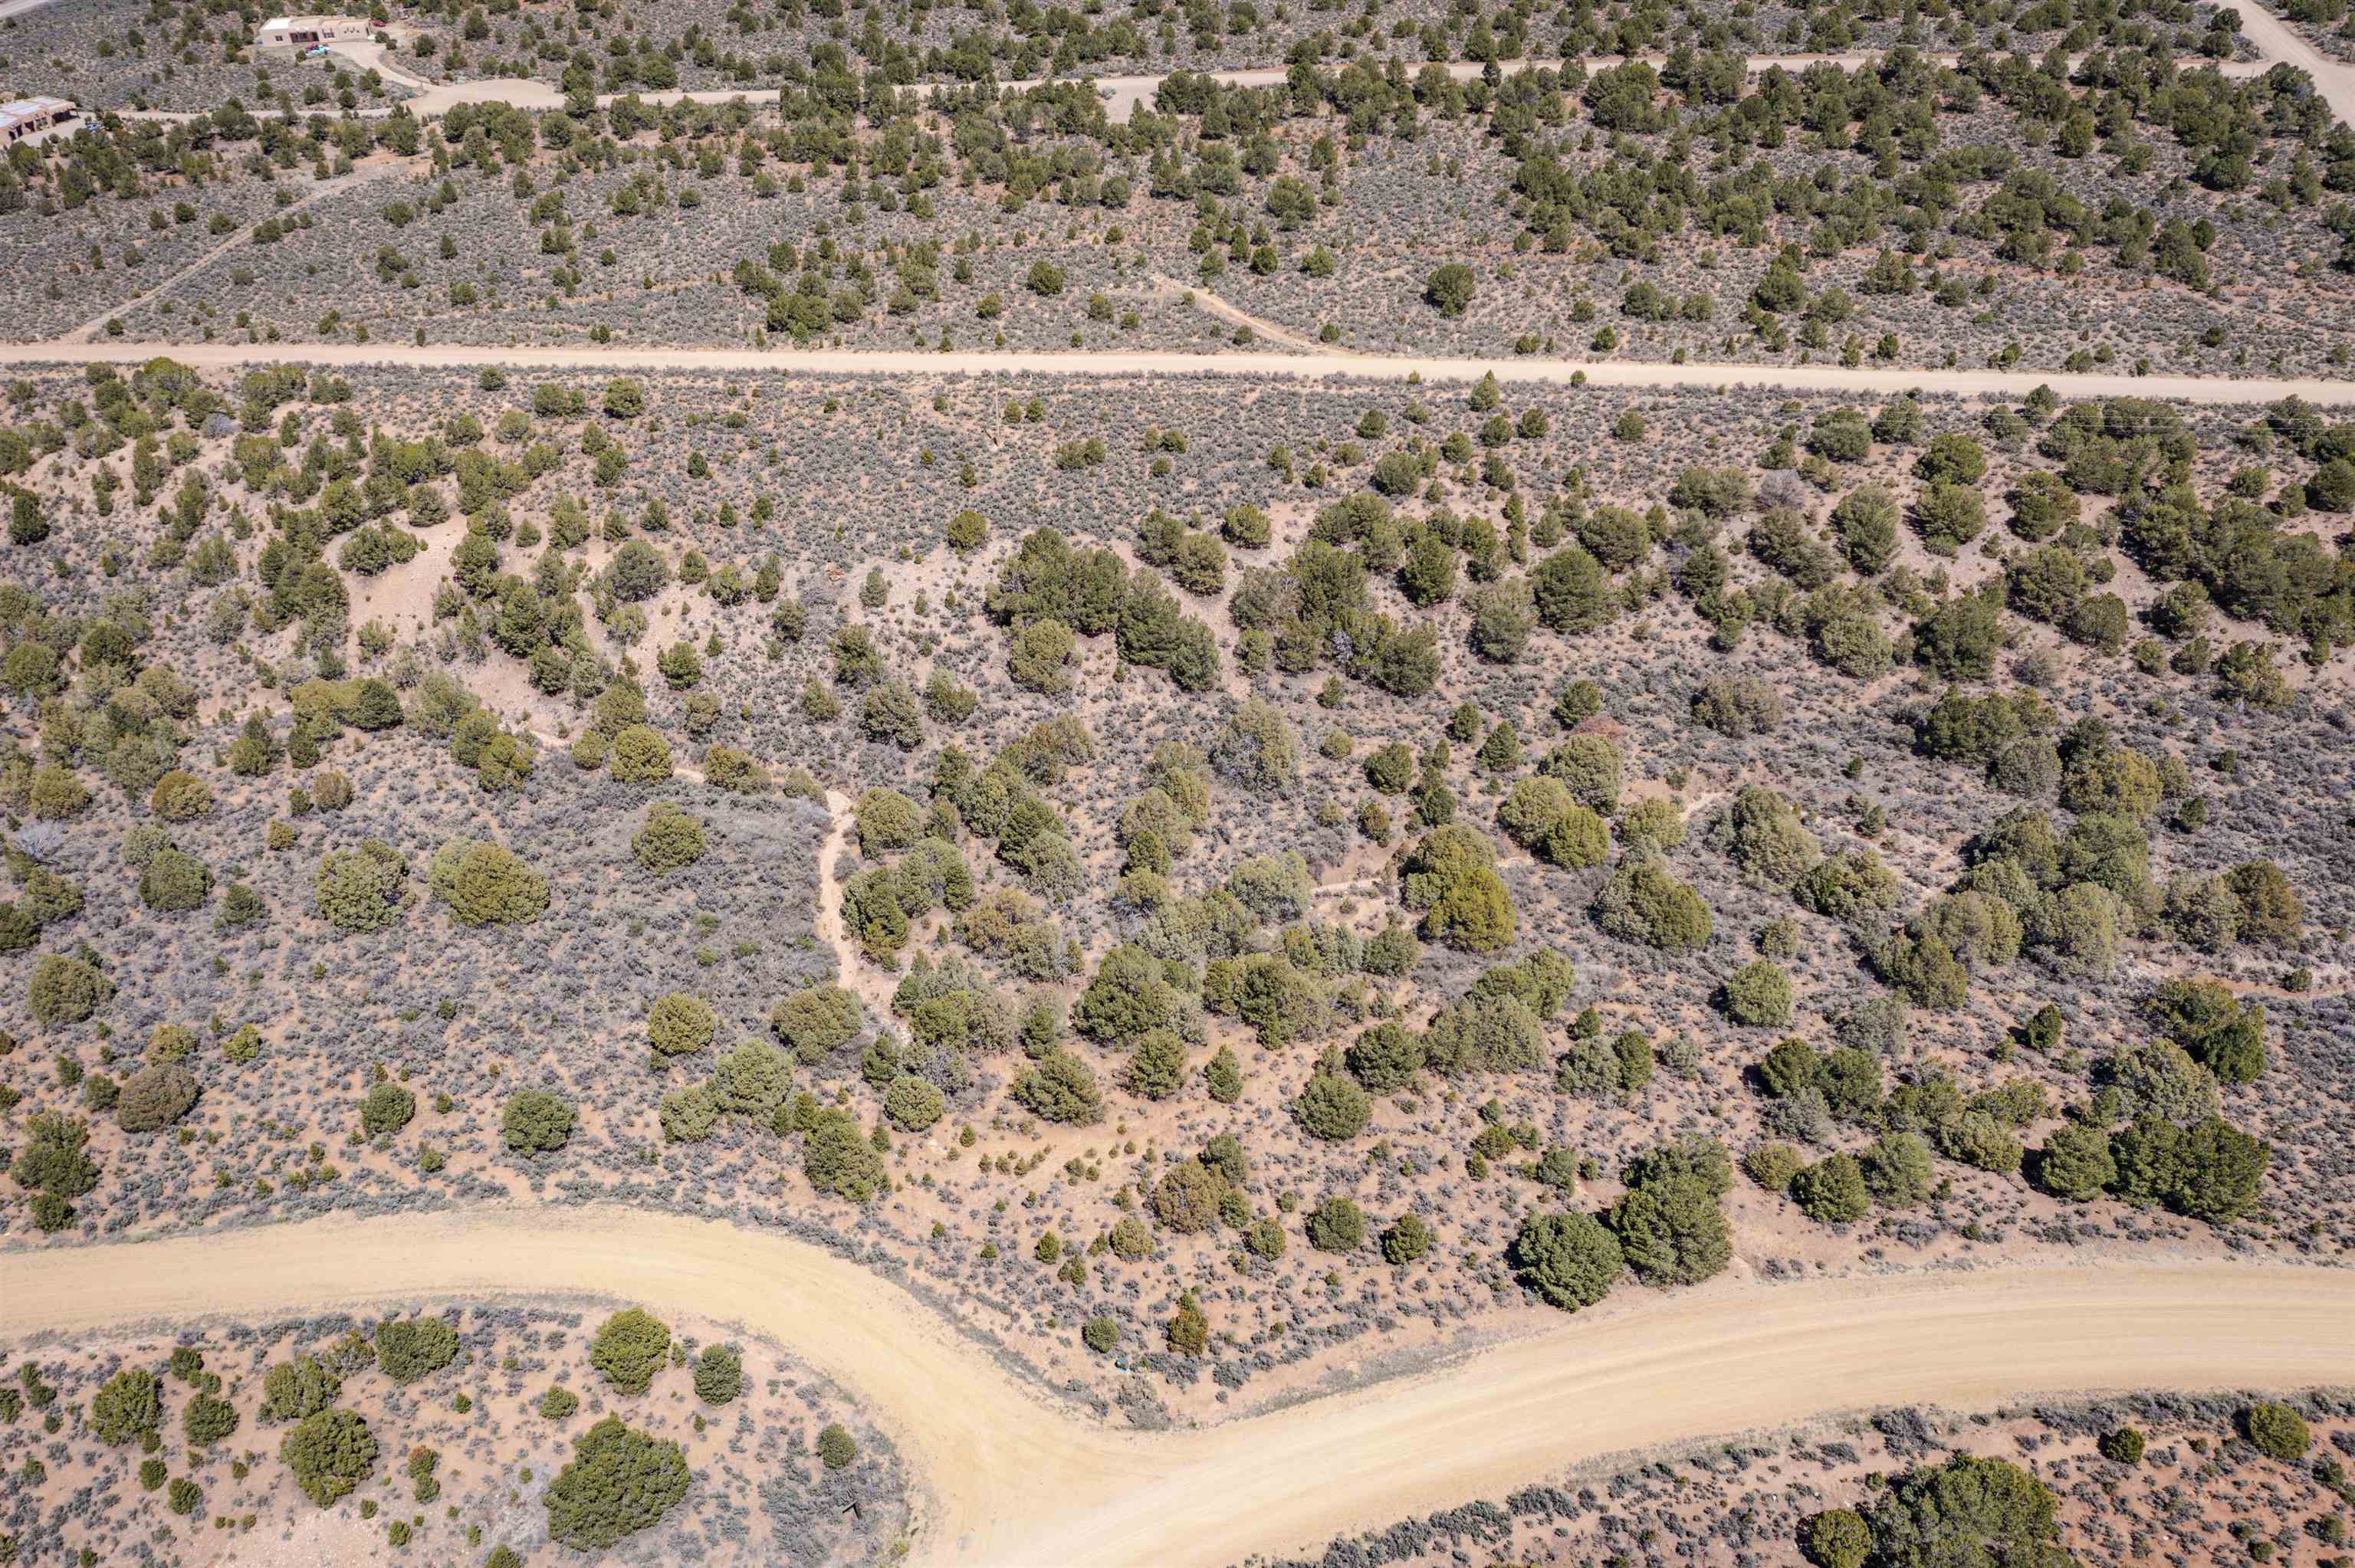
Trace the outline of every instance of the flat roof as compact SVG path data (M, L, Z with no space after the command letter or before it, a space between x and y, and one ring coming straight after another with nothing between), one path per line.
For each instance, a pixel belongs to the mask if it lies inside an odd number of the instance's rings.
M0 115L15 119L73 109L74 105L68 101L52 97L40 97L12 101L0 105Z
M261 23L262 29L304 27L346 24L366 26L371 25L366 17L344 15L310 15L292 16L274 16Z

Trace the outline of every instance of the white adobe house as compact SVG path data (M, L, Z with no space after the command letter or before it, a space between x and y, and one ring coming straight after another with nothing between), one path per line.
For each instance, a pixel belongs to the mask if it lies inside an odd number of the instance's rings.
M377 28L368 18L346 16L274 16L263 22L256 37L257 48L290 48L299 52L344 42L368 42Z
M52 97L36 97L0 102L0 145L12 144L76 119L80 113L76 105L67 101Z

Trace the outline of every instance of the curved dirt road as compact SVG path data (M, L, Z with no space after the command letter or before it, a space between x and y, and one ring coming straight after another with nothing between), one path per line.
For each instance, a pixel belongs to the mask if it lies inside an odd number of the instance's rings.
M2024 1393L2125 1387L2275 1388L2355 1382L2355 1271L2187 1264L2019 1269L1769 1286L1726 1281L1666 1297L1628 1287L1615 1302L1441 1371L1216 1427L1148 1436L1110 1429L1050 1403L898 1288L858 1265L776 1234L632 1210L511 1208L301 1224L160 1241L12 1253L0 1257L0 1338L118 1330L145 1321L373 1308L449 1297L585 1295L702 1314L783 1341L860 1395L903 1450L918 1489L914 1562L992 1567L1229 1564L1254 1552L1316 1549L1334 1536L1487 1496L1601 1456L1903 1401L1982 1408Z

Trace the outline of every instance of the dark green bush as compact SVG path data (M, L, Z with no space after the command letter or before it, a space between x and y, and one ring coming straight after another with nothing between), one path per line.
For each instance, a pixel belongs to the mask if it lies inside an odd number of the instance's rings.
M403 886L408 872L406 859L383 842L370 838L355 850L330 853L323 856L315 880L320 914L340 931L350 933L381 930L394 923L403 911Z
M560 1544L581 1551L609 1550L629 1535L654 1525L686 1496L692 1478L681 1447L624 1426L618 1417L607 1416L575 1441L575 1457L560 1470L545 1495L550 1537Z
M281 1445L280 1457L293 1473L302 1492L317 1505L326 1508L353 1491L372 1470L379 1448L364 1418L352 1411L325 1408L304 1418L285 1435Z
M142 1133L158 1130L178 1120L197 1101L200 1088L192 1072L177 1062L155 1062L132 1074L124 1082L114 1109L119 1124L126 1132Z
M153 1373L142 1368L130 1368L117 1373L100 1388L92 1399L90 1414L92 1432L103 1442L118 1446L155 1433L160 1428L162 1416L160 1383Z
M2242 1411L2237 1421L2243 1436L2259 1451L2286 1465L2297 1465L2312 1443L2307 1423L2296 1410L2276 1402L2260 1402Z
M1869 1515L1876 1563L1891 1568L1945 1568L1963 1563L2057 1564L2067 1560L2057 1547L2056 1499L2048 1487L2005 1460L1957 1454L1942 1466L1911 1471L1896 1478Z
M1337 1194L1324 1198L1310 1213L1306 1222L1306 1233L1312 1245L1322 1251L1339 1253L1353 1250L1362 1244L1367 1232L1364 1213L1353 1201Z
M56 954L44 954L35 961L28 986L28 1004L35 1022L53 1027L85 1022L112 1000L116 989L113 981L102 971L89 962Z
M416 1111L416 1101L414 1094L399 1084L387 1081L373 1085L363 1098L360 1109L360 1119L363 1131L373 1137L400 1131L412 1120Z
M667 1357L671 1338L666 1325L640 1308L628 1308L610 1316L601 1327L591 1345L591 1364L620 1393L634 1395L645 1393Z
M709 1404L725 1404L736 1399L742 1389L743 1374L741 1357L735 1350L723 1344L705 1347L697 1358L693 1371L693 1382L698 1396Z
M450 1365L456 1357L459 1346L455 1331L439 1317L405 1319L388 1319L379 1324L375 1337L379 1368L397 1384L406 1385Z
M816 1440L816 1453L828 1470L841 1470L854 1463L858 1456L858 1446L850 1433L840 1423L830 1423L820 1431Z
M1533 1214L1524 1220L1508 1255L1519 1278L1549 1304L1572 1311L1602 1300L1625 1265L1618 1240L1591 1214L1573 1213L1560 1214Z
M563 1148L570 1137L576 1118L573 1107L560 1097L546 1090L526 1089L510 1096L502 1110L502 1138L509 1150L528 1153L549 1152Z

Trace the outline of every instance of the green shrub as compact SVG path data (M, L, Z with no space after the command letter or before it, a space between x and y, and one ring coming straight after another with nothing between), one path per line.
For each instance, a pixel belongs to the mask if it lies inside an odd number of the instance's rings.
M503 846L464 837L452 840L436 851L429 864L428 880L434 895L445 902L460 923L471 927L527 923L546 913L549 899L547 877Z
M719 1094L722 1109L730 1114L753 1118L766 1124L785 1103L791 1090L791 1067L786 1056L767 1040L754 1039L746 1041L721 1056L711 1086Z
M209 1447L234 1434L241 1421L235 1405L199 1388L184 1409L183 1422L184 1433L188 1446L198 1449Z
M360 1117L362 1130L370 1136L385 1135L403 1129L413 1118L417 1107L414 1094L398 1083L381 1082L371 1086L361 1101Z
M43 764L34 768L27 799L36 817L45 821L67 820L78 815L90 805L90 789L68 768L51 764Z
M695 1144L709 1138L716 1129L723 1110L720 1096L712 1085L705 1084L691 1086L665 1094L657 1104L658 1121L666 1141Z
M1634 1186L1606 1213L1605 1221L1619 1243L1627 1266L1646 1285L1696 1284L1723 1270L1732 1259L1732 1234L1717 1202L1717 1193L1700 1177L1679 1172Z
M1061 1047L1056 1047L1039 1059L1031 1069L1018 1075L1011 1091L1017 1103L1043 1120L1068 1125L1087 1125L1098 1120L1102 1113L1102 1095L1092 1072L1085 1063Z
M1933 1169L1930 1150L1919 1135L1908 1130L1887 1131L1864 1151L1859 1161L1866 1186L1875 1201L1884 1207L1902 1209L1914 1206L1926 1200L1933 1187Z
M1846 1224L1860 1218L1870 1210L1871 1201L1859 1162L1853 1157L1840 1152L1798 1171L1790 1183L1791 1196L1809 1217L1824 1224Z
M178 1120L195 1105L200 1091L195 1074L176 1061L155 1061L135 1072L125 1080L114 1108L119 1126L127 1132L141 1133L156 1131Z
M1410 1213L1401 1216L1380 1235L1380 1248L1385 1262L1398 1266L1418 1261L1427 1255L1435 1238L1428 1224L1419 1215Z
M884 1111L893 1123L908 1132L920 1132L937 1123L945 1109L945 1097L941 1090L928 1080L911 1075L901 1075L891 1083L885 1094Z
M698 997L683 992L671 992L657 1000L648 1014L648 1035L654 1049L665 1056L676 1056L701 1051L711 1044L716 1033L718 1017L709 1005Z
M1368 1089L1379 1093L1409 1087L1415 1082L1426 1060L1423 1038L1399 1022L1387 1020L1362 1033L1344 1054L1344 1063L1351 1075Z
M830 1423L819 1432L816 1441L817 1455L827 1469L837 1471L846 1468L857 1460L858 1446L848 1431L840 1423Z
M1862 1568L1872 1547L1872 1537L1865 1518L1849 1509L1838 1509L1813 1515L1802 1526L1799 1537L1801 1552L1817 1568Z
M163 775L155 784L150 797L150 807L158 817L166 821L184 822L201 818L211 810L215 800L210 788L198 776L182 769L174 769Z
M160 1429L162 1414L160 1383L154 1374L144 1369L130 1368L114 1374L93 1396L90 1413L92 1430L101 1442L119 1446L154 1433Z
M1499 951L1513 940L1518 922L1508 890L1494 868L1495 851L1485 836L1466 827L1451 826L1434 830L1417 843L1401 867L1401 895L1406 906L1422 914L1420 935L1471 953Z
M989 527L987 520L981 513L964 508L953 515L946 527L945 539L959 556L969 556L986 541Z
M1625 1265L1619 1243L1595 1217L1579 1212L1561 1214L1533 1214L1524 1219L1508 1255L1519 1278L1549 1304L1571 1311L1603 1300Z
M1608 855L1609 835L1600 816L1573 799L1571 789L1557 779L1541 776L1519 780L1497 810L1498 824L1513 841L1549 863L1572 870L1600 864Z
M322 857L315 882L320 914L339 931L349 933L381 930L395 923L403 909L403 885L409 870L405 859L387 843L370 838L355 850L332 852Z
M671 1339L666 1325L640 1308L628 1308L610 1316L600 1329L591 1345L591 1362L608 1383L623 1394L645 1394L667 1356Z
M1187 1062L1184 1043L1172 1029L1155 1027L1139 1034L1124 1072L1124 1086L1142 1098L1158 1101L1175 1094L1185 1078Z
M1181 1295L1177 1309L1165 1328L1165 1341L1172 1352L1191 1356L1201 1356L1207 1350L1209 1336L1208 1319L1195 1293L1188 1289Z
M379 1324L375 1340L379 1368L397 1384L407 1385L448 1366L456 1357L459 1347L456 1332L439 1317L386 1320Z
M2029 1177L2038 1188L2052 1195L2075 1202L2086 1202L2099 1196L2117 1181L2118 1174L2108 1135L2099 1127L2072 1124L2055 1129L2028 1162Z
M1708 907L1696 892L1649 858L1624 859L1597 896L1593 908L1599 927L1611 936L1673 952L1690 950L1707 943L1713 930L1713 919Z
M2273 1402L2258 1402L2241 1412L2237 1422L2245 1439L2261 1452L2286 1465L2296 1465L2311 1445L2311 1435L2303 1416L2287 1405Z
M1108 1354L1119 1341L1120 1332L1117 1323L1110 1317L1091 1318L1082 1330L1082 1338L1088 1348L1099 1354Z
M1964 1563L2056 1564L2066 1559L2056 1546L2056 1498L2043 1484L2008 1461L1959 1453L1939 1467L1911 1471L1894 1479L1869 1516L1876 1563L1891 1568L1943 1568Z
M1427 277L1423 297L1444 317L1460 318L1465 313L1476 290L1477 279L1470 268L1461 264L1450 263L1434 269Z
M705 1347L694 1363L693 1381L697 1395L706 1403L717 1405L729 1404L738 1397L742 1389L743 1376L741 1356L733 1349L720 1344Z
M2019 1171L2025 1150L2010 1128L1985 1109L1970 1108L1941 1122L1934 1131L1940 1153L1975 1167L2007 1175Z
M379 1449L364 1418L352 1411L325 1408L304 1418L282 1438L279 1455L293 1473L302 1492L317 1505L325 1508L352 1492L372 1469Z
M1791 1022L1794 991L1788 975L1776 964L1762 959L1747 965L1728 979L1723 986L1722 1003L1729 1017L1738 1023L1761 1027L1779 1027Z
M609 1550L629 1535L654 1525L686 1496L692 1478L681 1447L624 1426L618 1417L607 1416L575 1441L575 1457L559 1471L546 1494L549 1535L559 1544L582 1551Z
M1803 1166L1801 1155L1788 1144L1772 1141L1757 1145L1746 1153L1742 1161L1743 1171L1762 1187L1777 1193L1785 1192Z
M803 1154L804 1171L816 1190L853 1202L867 1202L885 1189L887 1175L882 1157L854 1118L845 1112L831 1110L821 1113L805 1135Z
M89 1193L96 1186L100 1170L85 1152L89 1129L83 1121L50 1113L38 1113L28 1118L26 1126L27 1141L16 1152L9 1172L18 1186L59 1202Z
M856 994L837 985L825 984L797 991L776 1005L772 1013L772 1027L803 1065L814 1065L858 1036L863 1020L863 1008Z
M201 862L174 847L166 846L157 851L141 874L137 886L143 905L164 913L181 912L200 907L210 894L213 879L211 872Z
M610 753L612 776L623 783L655 783L670 778L674 768L669 745L658 732L642 723L624 726L613 736Z
M2163 1036L2173 1041L2222 1081L2237 1084L2254 1082L2267 1065L2264 1035L2266 1013L2261 1002L2243 1007L2230 989L2219 981L2172 979L2163 982L2144 1007L2145 1015Z
M2127 1425L2106 1432L2099 1438L2097 1446L2103 1457L2115 1463L2131 1466L2138 1463L2146 1449L2146 1441L2143 1435L2135 1427Z
M264 1400L260 1414L264 1422L303 1421L329 1408L341 1391L341 1376L312 1355L299 1354L270 1367L263 1379Z
M2271 1146L2211 1115L2186 1128L2154 1117L2143 1117L2111 1138L2111 1155L2116 1168L2115 1191L2129 1201L2145 1203L2155 1202L2204 1223L2222 1225L2241 1217L2255 1205L2270 1160Z
M112 979L90 962L56 954L43 954L35 962L28 984L28 1004L35 1022L53 1027L85 1022L114 997L116 987Z
M579 1396L570 1389L559 1386L551 1386L544 1393L538 1403L538 1411L542 1419L561 1420L569 1417L577 1412L581 1404Z
M1360 1134L1371 1118L1371 1097L1353 1081L1340 1075L1319 1071L1312 1075L1291 1107L1296 1122L1312 1136L1328 1141L1342 1141Z
M1365 1216L1357 1204L1347 1197L1329 1194L1308 1215L1305 1228L1310 1244L1321 1251L1338 1253L1353 1250L1362 1244L1366 1234Z
M529 1153L549 1152L565 1147L576 1122L573 1107L560 1097L546 1090L526 1089L510 1096L502 1110L502 1135L505 1145L509 1150Z
M663 800L649 805L643 825L632 841L633 854L641 866L659 875L697 863L708 853L703 821L680 807Z

